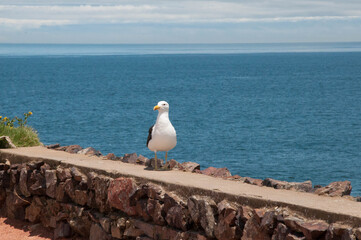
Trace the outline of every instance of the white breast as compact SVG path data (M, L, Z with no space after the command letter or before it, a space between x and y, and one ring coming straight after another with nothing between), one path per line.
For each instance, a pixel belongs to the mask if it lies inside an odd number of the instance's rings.
M176 132L173 126L169 120L168 116L158 116L157 121L153 128L152 133L152 137L150 141L149 140L148 148L152 151L168 151L172 149L176 146L177 142L176 136Z

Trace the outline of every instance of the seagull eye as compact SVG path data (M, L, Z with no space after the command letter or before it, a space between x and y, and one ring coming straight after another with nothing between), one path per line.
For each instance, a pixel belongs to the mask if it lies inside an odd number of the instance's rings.
M167 104L162 104L164 106Z

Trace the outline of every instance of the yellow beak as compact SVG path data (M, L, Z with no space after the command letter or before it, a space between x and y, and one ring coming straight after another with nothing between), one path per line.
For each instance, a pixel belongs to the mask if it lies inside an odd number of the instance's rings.
M157 105L155 106L154 106L153 110L157 110L161 108Z

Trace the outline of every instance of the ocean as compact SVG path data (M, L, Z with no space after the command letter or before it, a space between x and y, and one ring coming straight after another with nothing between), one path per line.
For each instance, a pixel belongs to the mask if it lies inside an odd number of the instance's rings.
M155 121L157 114L152 108L161 100L166 100L170 105L170 118L177 132L178 144L168 155L180 162L191 161L200 163L202 169L209 167L226 167L234 174L264 179L268 177L288 181L301 181L310 180L315 184L326 185L334 181L350 180L353 186L352 195L361 195L361 43L301 43L297 44L203 44L147 45L34 45L0 44L0 115L13 117L29 111L34 113L28 123L38 131L41 141L45 144L59 143L63 145L78 144L84 147L92 146L105 154L111 152L119 155L135 152L150 158L154 155L146 147L148 129Z

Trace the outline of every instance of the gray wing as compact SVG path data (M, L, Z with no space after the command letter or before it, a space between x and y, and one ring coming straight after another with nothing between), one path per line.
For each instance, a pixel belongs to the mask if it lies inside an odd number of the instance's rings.
M149 143L149 142L152 138L152 133L154 125L152 125L149 129L149 131L147 141L147 148Z

